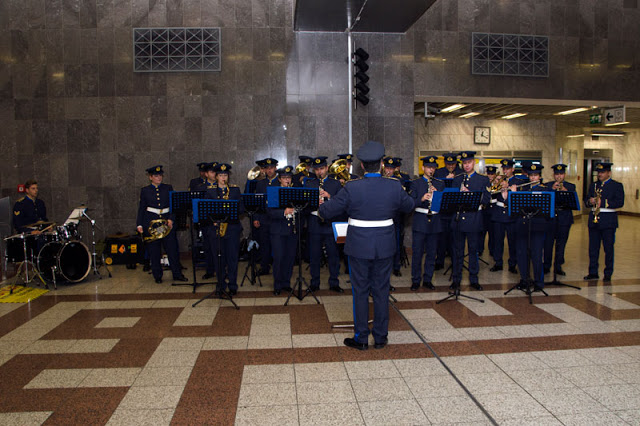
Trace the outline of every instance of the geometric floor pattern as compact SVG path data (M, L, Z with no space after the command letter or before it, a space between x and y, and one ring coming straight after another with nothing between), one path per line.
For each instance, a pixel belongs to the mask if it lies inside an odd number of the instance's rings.
M640 218L621 217L617 235L615 272L610 285L580 280L586 272L586 225L579 220L573 227L568 246L565 282L582 288L547 287L549 297L535 295L532 305L522 293L502 294L519 279L507 271L493 273L481 265L480 280L485 290L479 293L463 286L464 292L485 299L485 303L470 301L435 302L447 295L448 277L436 272L435 291L410 292L410 269L403 269L403 277L392 277L396 301L390 309L389 345L381 350L355 351L341 345L349 330L331 327L351 322L351 298L348 291L341 295L329 292L325 278L318 294L319 305L311 297L283 306L285 296L273 297L271 277L263 277L263 288L245 283L235 299L241 309L235 310L225 301L209 299L192 308L192 304L213 289L209 284L196 289L156 283L140 270L113 267L113 279L92 277L76 285L63 285L28 304L0 304L0 424L142 424L335 425L524 424L539 425L640 424L640 270L637 263ZM347 276L340 276L342 287L348 288ZM240 275L247 264L240 263Z

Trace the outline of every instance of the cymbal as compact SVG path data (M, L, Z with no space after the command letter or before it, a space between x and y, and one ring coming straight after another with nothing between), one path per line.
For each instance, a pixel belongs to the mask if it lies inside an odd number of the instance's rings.
M33 229L43 226L49 226L55 224L55 222L48 222L42 221L38 221L36 222L25 226L25 228L35 228Z

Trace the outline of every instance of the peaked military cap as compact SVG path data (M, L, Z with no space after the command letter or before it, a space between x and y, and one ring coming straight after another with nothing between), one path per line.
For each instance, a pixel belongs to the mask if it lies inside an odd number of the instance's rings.
M565 173L566 171L567 165L565 164L556 164L552 166L552 169L554 173Z
M437 165L437 158L434 156L425 156L420 158L421 162L422 160L423 167L426 166L431 166L436 167Z
M463 151L459 153L461 160L463 160L474 159L476 152L477 151Z
M384 155L385 151L384 145L379 142L373 141L368 141L357 150L357 156L361 161L366 162L372 162L381 160Z
M326 166L327 164L327 158L329 157L324 156L321 156L314 158L312 163L313 167L319 167Z
M283 176L292 176L295 170L291 165L287 165L287 166L277 170L278 175Z
M162 165L157 165L146 169L146 172L150 175L162 175L164 174L163 167Z
M353 158L353 155L349 153L346 153L342 154L338 154L338 159L343 159L351 162Z
M609 163L601 162L603 163L598 163L595 167L596 171L611 171L611 166L612 168L613 163Z
M220 163L215 166L213 170L217 173L229 173L232 167L230 164L224 163Z
M487 174L496 174L497 170L497 167L495 166L486 166L485 169Z
M445 153L443 154L444 160L445 163L449 163L449 164L453 163L457 163L457 154L450 152L449 153Z

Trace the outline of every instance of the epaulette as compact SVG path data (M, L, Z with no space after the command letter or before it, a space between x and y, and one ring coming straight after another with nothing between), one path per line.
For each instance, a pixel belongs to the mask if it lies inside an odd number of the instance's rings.
M364 179L361 177L357 177L359 178L351 179L345 182L345 185L352 182L358 181Z
M400 182L398 178L393 176L380 176L383 178L394 180L398 182Z
M17 200L17 202L21 202L24 201L25 197L21 197L21 198Z

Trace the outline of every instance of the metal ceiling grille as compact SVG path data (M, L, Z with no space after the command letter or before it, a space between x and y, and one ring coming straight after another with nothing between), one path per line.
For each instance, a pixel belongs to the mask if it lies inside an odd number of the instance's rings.
M188 72L221 71L221 66L220 54L221 50L221 37L220 28L133 28L134 72Z
M484 33L472 33L472 46L471 53L472 75L490 75L532 77L549 77L549 38L544 36Z

